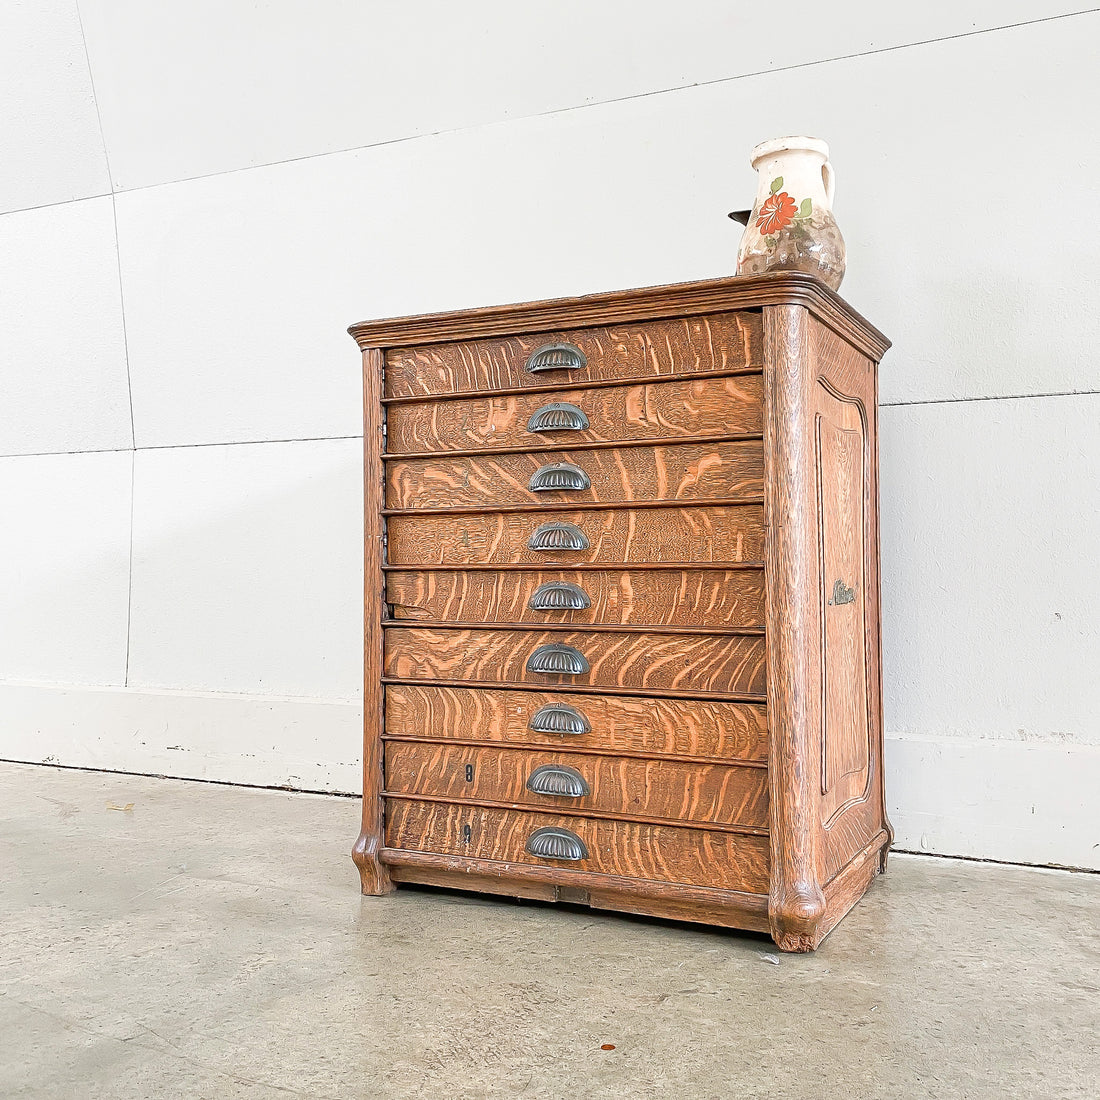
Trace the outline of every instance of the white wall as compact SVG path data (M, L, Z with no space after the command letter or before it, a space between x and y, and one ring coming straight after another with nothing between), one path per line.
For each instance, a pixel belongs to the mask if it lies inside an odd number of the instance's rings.
M852 0L822 20L820 4L636 3L449 3L42 0L4 5L0 17L0 499L0 757L321 790L355 791L360 749L360 425L358 355L344 328L359 319L732 274L738 230L724 214L751 201L750 147L775 133L810 132L830 140L839 181L836 211L850 248L845 296L896 341L882 368L884 630L889 794L900 847L1008 860L1100 867L1100 633L1100 480L1099 143L1094 139L1100 16L1051 0L888 5Z

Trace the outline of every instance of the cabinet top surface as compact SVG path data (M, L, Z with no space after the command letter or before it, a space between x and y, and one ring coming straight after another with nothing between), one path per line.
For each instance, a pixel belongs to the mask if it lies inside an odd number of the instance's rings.
M835 293L813 276L794 272L706 280L563 298L361 322L348 329L361 348L388 348L601 325L769 306L802 305L877 362L890 346L890 341Z

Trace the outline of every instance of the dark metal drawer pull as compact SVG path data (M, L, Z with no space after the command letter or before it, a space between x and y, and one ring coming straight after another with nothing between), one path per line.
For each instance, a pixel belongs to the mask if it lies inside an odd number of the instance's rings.
M529 608L533 610L576 610L590 608L591 599L578 584L566 582L550 582L542 585L534 592L529 602Z
M539 646L528 660L525 667L528 672L579 675L589 672L590 668L589 662L580 651L573 647L558 643Z
M581 490L590 488L591 483L587 474L577 466L569 463L557 463L543 466L531 477L528 487L530 491L563 490Z
M575 834L565 829L553 827L543 827L530 834L525 846L526 852L539 858L575 861L587 859L589 854L584 842Z
M552 343L538 347L526 361L526 370L531 373L563 369L568 370L583 369L587 364L586 356L577 346L567 343Z
M531 717L527 727L533 732L546 733L559 733L575 735L589 734L592 728L586 717L572 706L554 703L543 706Z
M572 524L559 522L552 522L539 526L530 538L528 544L529 549L544 551L564 550L569 551L581 551L589 549L590 544L588 538L579 528Z
M528 432L571 431L580 431L589 428L589 419L581 409L571 403L552 403L539 408L530 418L527 425Z
M559 796L579 798L590 794L590 787L580 772L568 766L548 764L536 768L531 774L526 783L526 788L533 793L550 796Z

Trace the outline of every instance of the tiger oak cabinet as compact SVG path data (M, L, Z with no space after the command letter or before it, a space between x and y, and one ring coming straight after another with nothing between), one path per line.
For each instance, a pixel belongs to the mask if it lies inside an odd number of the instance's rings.
M884 868L891 837L883 794L877 492L877 364L890 342L810 275L734 278L355 325L349 330L363 349L365 393L365 719L363 826L353 852L365 894L384 894L405 881L534 898L769 932L783 950L812 951Z

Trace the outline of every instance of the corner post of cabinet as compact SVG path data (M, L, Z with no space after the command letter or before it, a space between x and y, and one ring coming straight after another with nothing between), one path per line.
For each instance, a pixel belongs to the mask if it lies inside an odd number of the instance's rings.
M362 829L351 855L360 872L363 894L379 895L391 892L394 888L388 869L380 860L380 851L383 846L383 734L384 724L383 645L385 532L383 511L384 503L384 417L382 399L384 353L380 348L366 348L363 353L364 433L364 716Z
M790 304L764 307L765 395L764 433L767 625L767 699L770 735L769 767L771 867L768 912L771 935L783 951L812 951L824 934L826 901L820 880L817 770L820 745L820 675L817 642L819 627L815 598L818 591L811 408L814 380L808 310L802 306Z

